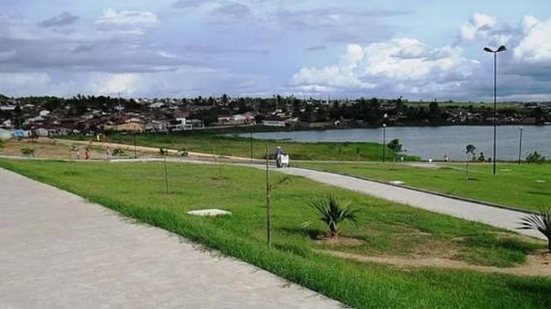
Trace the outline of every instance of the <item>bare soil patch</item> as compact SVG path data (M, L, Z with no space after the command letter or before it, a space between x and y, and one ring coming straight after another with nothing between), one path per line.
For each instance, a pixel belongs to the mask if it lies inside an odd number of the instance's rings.
M410 162L405 164L414 167L425 168L434 169L438 169L442 167L437 164L437 163L419 162Z
M368 256L359 254L327 250L322 250L320 252L341 258L362 262L378 263L390 265L398 267L402 269L410 269L426 267L432 267L463 270L470 270L482 272L509 274L523 276L536 276L551 277L551 253L545 250L541 250L533 253L532 255L528 255L526 263L515 267L499 268L501 267L488 266L472 265L462 261L457 261L442 257L430 257L415 255L406 257L382 255L383 256Z
M313 241L317 244L323 245L334 246L359 246L363 244L364 244L364 242L358 239L344 236L338 236L332 237L325 235L317 235Z

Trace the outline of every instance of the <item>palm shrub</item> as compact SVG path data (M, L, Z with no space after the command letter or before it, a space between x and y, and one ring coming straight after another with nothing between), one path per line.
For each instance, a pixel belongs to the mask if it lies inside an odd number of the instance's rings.
M326 199L322 199L313 201L308 204L318 212L320 216L320 220L327 224L330 231L332 237L338 236L339 232L338 226L340 222L348 220L352 222L355 225L357 225L357 218L356 213L360 210L356 209L349 209L350 202L343 202L331 195L329 195Z
M539 164L544 163L546 158L540 154L536 151L533 151L535 152L529 154L526 158L526 162L529 164L531 163L535 163Z
M551 253L551 208L548 209L537 214L531 214L524 217L521 220L519 229L532 229L537 230L547 237L548 241L548 249Z

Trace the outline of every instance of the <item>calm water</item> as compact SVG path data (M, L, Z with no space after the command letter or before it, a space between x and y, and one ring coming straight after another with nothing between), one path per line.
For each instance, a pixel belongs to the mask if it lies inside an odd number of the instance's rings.
M425 159L430 158L441 161L446 154L453 160L465 160L465 149L467 144L472 144L477 148L476 153L483 152L486 158L492 157L493 137L493 126L444 126L440 127L386 127L386 143L395 138L399 139L408 153L418 155ZM383 135L383 128L375 128L373 129L348 129L334 130L254 133L253 137L257 139L289 139L304 142L318 142L322 141L341 142L347 141L354 142L373 142L382 143ZM522 140L522 159L535 150L547 157L551 157L551 126L524 126ZM497 126L497 160L518 160L519 144L520 135L519 126ZM243 134L242 137L248 137L248 134Z

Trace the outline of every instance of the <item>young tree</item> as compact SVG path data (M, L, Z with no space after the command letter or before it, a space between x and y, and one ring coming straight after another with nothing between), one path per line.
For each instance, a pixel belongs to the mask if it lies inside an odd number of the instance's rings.
M393 139L388 143L387 147L392 151L393 155L393 161L395 161L396 155L400 152L402 151L402 144L400 144L399 139Z
M469 160L469 155L474 159L476 147L474 145L470 144L469 143L466 147L466 153L467 157L466 164L466 174L465 179L468 180L469 164L470 158Z

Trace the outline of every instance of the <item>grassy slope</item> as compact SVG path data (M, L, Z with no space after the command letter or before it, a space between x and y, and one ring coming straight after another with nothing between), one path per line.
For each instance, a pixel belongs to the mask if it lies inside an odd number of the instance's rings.
M404 181L406 185L430 190L447 194L460 196L525 209L538 211L543 208L551 207L551 164L537 165L498 164L497 176L493 176L491 165L485 164L469 164L469 181L465 181L465 164L450 164L439 169L435 169L397 164L334 164L312 163L300 163L299 166L386 181L398 180Z
M273 153L277 145L280 145L287 153L291 154L292 160L336 160L351 161L360 160L364 161L369 160L381 160L382 154L381 144L372 143L355 143L351 142L333 143L304 143L279 140L253 140L253 158L264 158L265 152L265 147L268 146L269 155ZM140 145L156 147L166 147L176 149L180 149L184 147L189 151L226 155L246 157L250 157L250 139L227 136L216 135L212 133L204 132L182 132L169 135L165 134L144 134L136 136L136 143ZM133 143L133 135L116 134L109 136L109 140L131 144ZM412 156L405 156L405 160L410 160L419 159ZM387 150L386 157L391 158L391 152Z
M93 201L101 203L126 215L177 233L268 270L355 307L364 308L460 307L471 308L549 308L551 304L551 279L527 278L462 271L427 269L405 271L387 266L351 262L319 254L311 250L320 248L309 239L308 234L321 231L322 227L312 210L305 205L307 201L330 192L349 200L362 209L359 229L343 226L343 233L365 240L365 245L355 248L339 248L343 250L373 254L407 254L424 250L427 254L440 248L457 250L456 258L480 264L507 265L524 260L524 252L543 247L543 243L537 245L517 239L499 238L495 229L485 226L398 205L315 183L296 177L274 191L274 249L268 250L265 245L265 221L263 171L219 165L170 164L171 194L165 194L162 165L155 163L120 164L98 163L46 162L31 161L19 162L1 160L0 165L79 194ZM227 209L233 212L233 216L217 218L199 218L186 215L185 210L212 207ZM313 221L307 229L300 227L307 221ZM282 175L274 174L274 180L281 179Z

